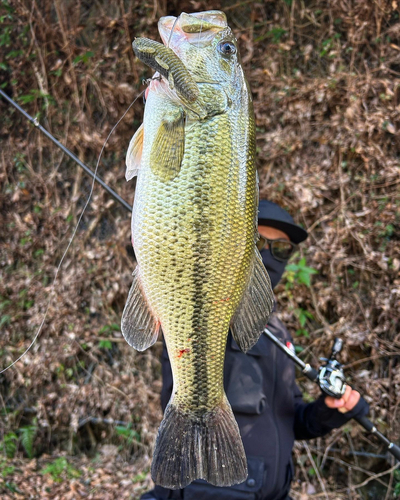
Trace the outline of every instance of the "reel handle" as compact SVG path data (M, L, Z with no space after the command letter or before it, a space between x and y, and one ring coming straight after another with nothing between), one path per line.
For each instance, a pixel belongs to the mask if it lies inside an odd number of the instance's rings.
M336 359L336 357L341 351L343 347L343 342L341 338L335 338L330 358L332 360Z

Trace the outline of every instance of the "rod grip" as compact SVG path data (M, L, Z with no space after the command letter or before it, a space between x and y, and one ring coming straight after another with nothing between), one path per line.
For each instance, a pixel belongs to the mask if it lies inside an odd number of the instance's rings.
M381 442L385 443L387 449L396 459L400 461L400 447L392 442L391 442L382 434L377 430L375 426L365 415L361 417L355 417L355 420L368 431L372 433L378 437Z
M389 447L389 452L398 460L400 461L400 447L392 443L393 446L390 449Z
M366 416L361 416L359 417L355 417L354 420L355 420L368 431L371 432L375 426L374 425Z

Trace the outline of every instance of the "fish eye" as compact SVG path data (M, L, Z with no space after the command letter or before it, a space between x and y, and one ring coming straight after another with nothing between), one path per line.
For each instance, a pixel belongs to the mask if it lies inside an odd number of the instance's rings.
M232 55L236 53L236 48L234 44L232 42L228 41L222 41L217 45L219 52L220 52L224 55L228 56Z

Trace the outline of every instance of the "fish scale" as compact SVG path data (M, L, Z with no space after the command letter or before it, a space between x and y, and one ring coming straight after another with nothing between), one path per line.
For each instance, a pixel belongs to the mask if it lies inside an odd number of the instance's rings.
M219 147L218 142L211 142L207 139L214 136L219 142L228 128L226 116L212 118L206 125L196 125L186 133L185 147L188 152L182 164L181 173L170 185L160 181L149 171L138 179L137 190L147 198L174 200L186 192L186 199L193 200L190 209L181 214L174 203L164 203L159 209L135 215L133 231L136 253L141 256L139 263L143 282L159 281L172 292L167 295L150 289L147 296L157 311L166 311L160 314L168 349L172 354L171 359L178 395L176 402L190 408L190 398L207 401L207 408L213 408L222 398L222 379L223 363L216 363L207 356L208 352L223 353L230 319L230 315L224 314L224 309L234 309L238 302L239 296L228 304L218 301L232 295L234 282L240 277L233 276L234 263L242 251L242 244L235 253L230 249L230 242L237 239L233 233L224 231L225 227L233 225L228 222L231 213L237 212L229 201L233 192L224 192L230 172L236 172L236 165L231 160L230 148ZM175 265L171 265L171 256L161 260L158 245L142 231L142 227L152 227L155 214L164 245L176 247L175 241L188 238L194 243L194 248L187 247L174 254ZM215 235L218 247L222 244L224 251L213 252L213 242L210 238L210 223L200 208L209 204L215 207L213 212L220 228L220 233ZM189 308L182 308L176 299L177 295L192 297ZM220 262L221 266L220 276L226 275L224 280L211 280ZM246 229L239 226L238 231L245 240ZM190 390L179 390L183 379ZM207 150L201 159L198 150L201 147ZM199 227L188 235L187 226L195 227ZM247 237L251 244L254 236L251 232ZM184 355L178 357L179 351L189 349ZM191 366L198 368L198 373L194 370L188 375ZM225 173L225 179L221 177L221 171ZM193 310L197 304L198 314ZM219 168L215 169L213 164L218 164ZM176 282L180 286L176 292ZM192 349L196 342L199 346ZM190 271L187 262L191 262Z
M236 40L228 27L224 13L212 11L192 15L182 14L182 19L169 17L160 20L159 29L164 42L171 41L171 49L165 51L162 45L141 40L135 51L141 57L140 47L154 47L158 58L153 64L149 50L142 56L143 61L155 68L168 66L170 71L151 82L148 91L143 125L131 141L127 156L127 178L138 172L132 221L133 241L138 264L122 320L122 333L133 348L143 350L155 342L161 325L167 346L174 379L173 393L159 430L153 457L152 476L156 484L169 488L182 488L195 479L204 479L218 486L227 486L244 481L247 474L246 459L238 428L223 388L223 366L229 326L240 347L246 351L256 342L264 327L272 308L272 292L269 279L256 246L257 194L254 117L250 92L237 56ZM188 71L187 81L193 96L193 81L197 85L198 97L194 100L186 100L184 71ZM210 21L202 41L202 19ZM170 83L178 80L179 75L179 90ZM231 49L227 55L222 52L227 45ZM168 64L161 60L164 52Z

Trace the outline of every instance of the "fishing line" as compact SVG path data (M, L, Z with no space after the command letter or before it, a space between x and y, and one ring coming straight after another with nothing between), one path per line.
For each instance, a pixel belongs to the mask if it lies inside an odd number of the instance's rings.
M79 226L85 212L90 202L94 189L99 164L105 147L110 137L136 101L142 96L146 89L144 89L134 100L128 107L121 117L113 127L109 133L101 149L96 165L90 191L86 202L80 215L68 244L63 254L56 270L54 278L49 294L50 295L43 318L35 335L30 344L22 354L8 366L0 371L0 375L11 368L24 357L33 346L38 338L47 317L48 311L52 301L52 297L59 272L70 247L74 239Z
M203 25L204 17L205 14L203 13L201 20L200 33L199 31L198 40L198 51L200 48L201 37L202 29Z
M172 38L172 36L173 32L178 21L180 16L178 16L175 20L172 27L169 37L167 45L167 47L168 49Z
M197 52L194 66L194 70L196 70L200 54L199 50L200 48L201 36L203 24L205 13L203 13L201 19L200 31L198 35L197 50Z

